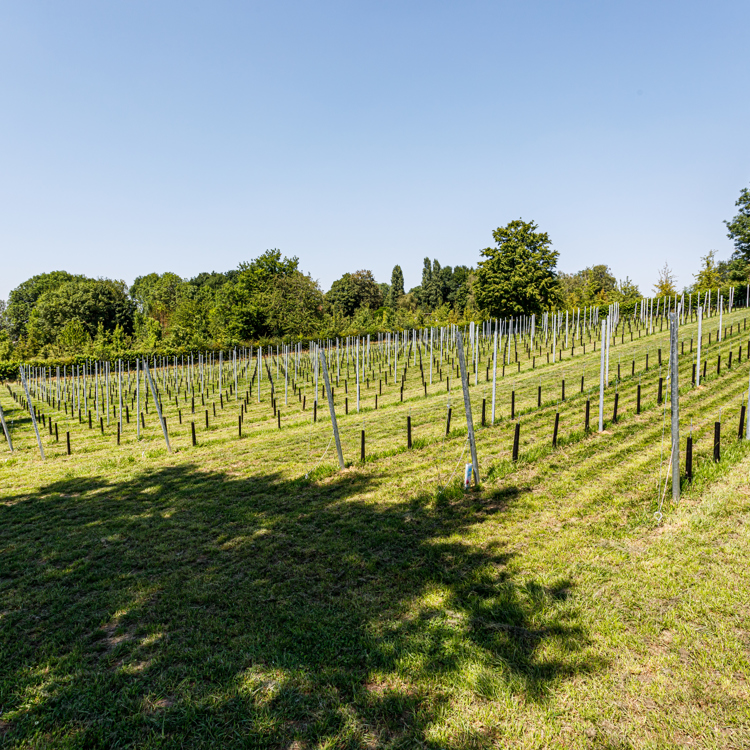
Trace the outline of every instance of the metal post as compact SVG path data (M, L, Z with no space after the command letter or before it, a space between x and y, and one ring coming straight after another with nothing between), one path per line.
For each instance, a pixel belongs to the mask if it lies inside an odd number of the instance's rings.
M137 440L140 441L140 431L141 427L140 416L140 357L136 357L136 387L137 409L136 417L137 433Z
M498 328L497 320L495 324L494 343L493 377L492 396L492 407L491 424L494 426L496 406L496 389L497 367L498 336Z
M45 458L42 444L35 415L26 380L23 366L20 366L19 369L28 405L32 420L33 425L37 439L40 452L42 459Z
M698 308L698 322L697 345L697 356L696 379L696 386L700 386L700 376L701 370L700 366L701 362L701 350L702 328L702 321L703 307L699 305Z
M13 448L11 436L6 424L3 411L0 405L0 423L2 423L3 430L5 435L8 442L11 453L13 452Z
M169 442L168 434L166 428L162 415L159 401L155 387L148 366L147 360L144 358L144 371L149 383L154 401L160 423L169 453L171 453L171 446Z
M606 320L602 320L601 331L600 362L600 385L599 408L599 426L598 431L603 433L604 389L604 379L606 338L607 324Z
M674 502L678 502L680 498L679 442L679 389L678 366L678 315L675 311L669 314L670 320L670 366L671 388L671 426L672 448L672 496Z
M475 483L478 486L480 482L473 425L470 397L468 387L468 378L464 353L462 335L459 330L457 333L457 345L459 360L461 378L462 382L468 434L472 458L472 465Z
M323 372L325 386L328 398L329 408L340 468L344 469L345 467L336 417L333 396L331 389L323 348L319 348L318 353Z

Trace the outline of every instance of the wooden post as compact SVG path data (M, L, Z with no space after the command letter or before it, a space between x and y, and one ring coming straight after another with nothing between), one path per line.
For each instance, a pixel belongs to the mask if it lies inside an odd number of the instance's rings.
M520 430L520 422L515 423L514 438L512 454L512 460L517 463L519 452Z
M412 449L412 428L411 417L410 414L407 418L407 445L408 449Z
M685 466L686 470L686 476L689 482L692 482L693 478L692 464L693 450L693 442L692 435L687 437L686 452L686 462Z
M195 422L191 420L191 434L192 446L195 447L196 445L196 441Z
M556 448L557 444L558 431L559 425L559 412L556 412L555 417L553 436L552 445L553 443L553 448Z
M345 466L339 434L336 417L332 390L330 384L326 361L322 349L319 349L319 358L323 373L325 386L328 398L329 408L340 468L344 470Z
M71 450L70 433L68 430L66 433L66 441L67 455L71 455Z
M458 350L460 371L462 383L467 424L468 438L470 445L472 460L472 467L475 483L478 487L480 483L480 475L479 475L472 415L470 397L468 387L468 378L465 359L462 334L459 330L457 333L457 346Z
M585 432L589 433L590 425L590 400L587 398L585 408L585 422L584 426Z
M715 422L714 439L714 461L716 462L720 461L720 449L721 429L721 425L720 421Z

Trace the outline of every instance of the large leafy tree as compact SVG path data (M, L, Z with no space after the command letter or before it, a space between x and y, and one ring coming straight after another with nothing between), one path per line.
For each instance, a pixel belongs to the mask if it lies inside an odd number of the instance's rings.
M663 296L674 295L676 292L675 282L676 284L676 278L672 270L665 261L664 265L659 271L659 275L656 283L653 288L654 294L657 296Z
M105 332L113 332L118 326L126 335L133 332L135 304L128 298L124 282L105 280L84 279L68 281L58 287L45 292L37 301L28 324L29 336L40 343L45 344L53 343L69 322L76 321L82 325L68 326L68 330L83 328L89 336L94 338L101 323Z
M10 292L6 313L8 329L12 338L17 339L27 334L27 327L32 313L40 297L46 292L57 288L66 282L77 279L85 279L85 276L76 276L64 271L54 271L34 276L24 282Z
M382 292L371 271L367 270L361 270L354 273L346 273L339 279L334 281L326 297L333 309L344 316L351 317L359 308L366 307L372 310L380 308L383 303Z
M492 233L497 245L480 251L484 259L478 263L475 286L476 301L480 308L497 317L525 314L538 314L551 306L559 297L556 266L559 253L553 250L547 233L537 232L538 226L533 222L528 222L518 219L510 222L504 227L500 227Z
M323 297L315 281L298 271L298 257L288 258L282 256L280 250L274 249L266 252L251 262L240 264L237 276L220 287L212 315L213 329L217 336L235 341L248 340L266 336L280 335L286 331L283 319L286 315L289 321L299 322L308 314L313 320L322 313ZM282 299L284 294L289 295L288 299Z
M135 279L129 293L138 306L140 312L158 321L163 328L168 329L171 317L177 305L181 289L186 283L179 275L169 272L160 275L153 273Z
M738 214L730 221L724 221L728 229L728 237L733 240L735 247L735 256L741 256L745 261L750 262L750 189L744 188L735 204L739 209Z

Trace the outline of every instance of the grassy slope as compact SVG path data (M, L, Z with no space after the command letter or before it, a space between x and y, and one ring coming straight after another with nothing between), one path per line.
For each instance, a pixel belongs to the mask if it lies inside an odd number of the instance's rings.
M654 522L664 414L654 403L656 368L642 374L644 413L633 415L635 379L621 384L621 421L602 435L582 435L583 395L527 413L522 418L522 462L509 462L512 426L507 417L510 387L518 388L520 409L534 407L539 370L504 380L499 392L506 418L478 435L480 465L487 479L481 491L439 490L463 452L462 420L450 440L442 440L447 393L395 405L366 414L368 444L378 457L335 473L327 458L309 481L303 478L327 445L329 424L300 422L279 432L267 421L247 424L248 438L236 440L236 412L226 413L193 450L175 424L176 453L168 457L151 423L140 446L127 434L117 449L110 428L104 437L75 425L73 457L45 438L50 458L42 465L27 432L18 431L19 454L0 465L0 743L13 747L218 747L482 747L746 747L750 742L748 699L748 531L750 450L731 435L748 375L745 361L699 389L684 388L682 416L710 432L719 408L730 411L721 465L710 464L711 439L698 439L696 482L677 509L668 504L663 525ZM562 370L598 364L598 353L540 371L551 393ZM347 457L357 456L361 416L341 420ZM404 452L404 420L410 408L423 447ZM653 338L612 350L624 360L655 348ZM561 410L561 448L550 449L551 420ZM269 418L268 405L251 408L247 420ZM22 424L6 392L0 398L10 418ZM748 340L745 332L730 343L734 349Z

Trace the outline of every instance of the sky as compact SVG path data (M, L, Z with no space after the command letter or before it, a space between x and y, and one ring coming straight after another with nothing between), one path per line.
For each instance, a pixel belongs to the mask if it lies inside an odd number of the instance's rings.
M748 93L750 2L708 2L534 2L409 2L220 2L0 0L0 300L31 275L54 270L132 281L141 274L171 271L187 278L205 270L227 271L273 247L292 257L326 289L345 272L370 268L378 281L389 282L393 265L402 265L407 289L420 283L424 257L436 258L442 265L476 265L496 228L518 218L537 223L559 253L558 270L569 272L606 262L618 279L629 277L648 295L664 262L674 270L679 288L691 284L702 256L714 248L723 259L733 251L723 221L733 217L741 188L750 186L750 97Z

